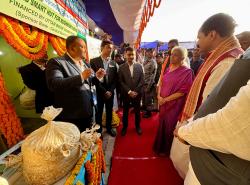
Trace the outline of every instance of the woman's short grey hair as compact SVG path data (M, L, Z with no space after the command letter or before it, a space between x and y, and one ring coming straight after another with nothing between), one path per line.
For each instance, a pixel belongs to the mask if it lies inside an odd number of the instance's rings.
M184 59L188 57L188 53L187 49L181 46L176 46L172 49L171 53L175 50L181 51L180 52L183 58Z

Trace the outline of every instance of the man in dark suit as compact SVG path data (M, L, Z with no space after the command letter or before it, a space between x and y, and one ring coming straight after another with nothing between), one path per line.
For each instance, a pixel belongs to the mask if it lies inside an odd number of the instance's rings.
M118 72L119 76L119 82L121 87L121 91L124 105L123 106L123 124L122 133L121 131L122 136L126 135L126 133L128 125L128 114L130 105L131 103L134 108L135 114L135 120L136 132L141 136L142 132L140 125L140 105L142 93L144 82L143 70L141 64L137 63L134 62L135 56L135 51L130 47L129 47L125 49L125 58L127 62L121 65Z
M64 56L51 59L48 63L46 71L46 77L48 86L50 90L54 92L55 101L53 106L63 108L62 113L58 116L57 120L62 121L74 123L78 127L81 132L90 127L92 122L93 110L93 103L92 84L98 84L100 79L104 77L105 73L104 69L99 69L95 75L96 76L92 75L92 71L87 63L83 61L86 55L86 45L84 41L80 38L76 36L69 36L66 41L66 46L67 52Z
M106 125L107 131L112 137L116 136L116 131L112 128L111 124L112 120L112 114L114 99L114 89L116 88L117 74L117 66L115 62L110 59L110 55L112 51L113 45L114 44L110 41L102 41L101 46L101 55L98 57L90 60L90 64L92 69L96 72L97 71L101 68L104 68L106 72L106 75L100 82L96 87L97 95L97 107L96 122L102 127L102 117L104 105L105 103L106 117ZM100 128L100 133L102 130L102 129L101 130Z
M45 56L39 59L33 61L29 64L21 67L20 66L19 71L22 77L24 84L29 88L36 91L35 99L35 108L37 113L42 113L43 109L48 106L53 105L53 94L49 90L47 87L45 74L46 64L48 60L48 57L46 53Z

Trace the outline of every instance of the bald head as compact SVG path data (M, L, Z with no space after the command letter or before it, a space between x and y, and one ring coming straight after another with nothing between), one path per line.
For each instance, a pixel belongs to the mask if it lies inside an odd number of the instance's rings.
M250 31L245 31L235 36L238 38L238 39L240 43L242 48L244 51L250 47Z

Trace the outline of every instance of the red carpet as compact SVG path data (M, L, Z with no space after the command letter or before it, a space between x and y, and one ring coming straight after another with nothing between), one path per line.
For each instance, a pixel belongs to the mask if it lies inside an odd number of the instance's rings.
M121 136L120 133L122 127L120 126L118 129L118 133L112 158L112 164L111 171L109 177L108 185L182 185L183 181L178 174L174 168L172 163L170 159L165 157L158 157L152 152L152 147L157 129L158 123L158 114L154 114L151 118L146 119L142 117L141 125L143 133L141 136L137 135L134 124L134 114L130 114L129 121L129 127L126 136Z

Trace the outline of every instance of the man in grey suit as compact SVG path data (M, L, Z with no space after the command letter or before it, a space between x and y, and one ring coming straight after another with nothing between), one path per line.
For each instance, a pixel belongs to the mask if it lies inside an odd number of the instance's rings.
M94 76L92 75L92 71L89 66L85 61L86 51L86 43L80 38L76 36L69 36L66 41L66 47L67 51L65 55L61 57L54 58L48 61L48 65L46 71L46 78L48 87L54 94L54 106L63 108L63 110L56 120L74 123L78 127L81 132L90 127L92 122L93 110L93 103L92 84L98 84L100 79L104 77L105 73L104 69L99 69Z
M137 63L134 62L135 56L135 52L133 48L129 47L128 46L125 50L125 55L126 63L122 64L119 68L119 73L118 71L120 85L121 89L121 93L123 98L123 124L122 133L121 131L122 136L126 135L126 133L128 125L128 114L130 105L131 103L134 108L135 112L135 122L136 130L137 134L141 135L142 131L140 125L140 104L142 93L144 82L143 70L141 64Z

